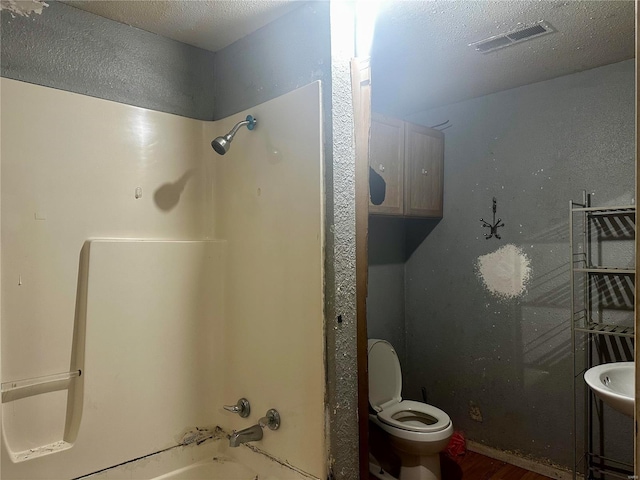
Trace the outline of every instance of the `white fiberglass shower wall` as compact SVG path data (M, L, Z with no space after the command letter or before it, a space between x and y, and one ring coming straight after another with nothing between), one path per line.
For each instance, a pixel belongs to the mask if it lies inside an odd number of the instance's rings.
M319 83L314 83L225 120L203 122L2 78L1 196L2 327L2 479L77 478L165 450L175 457L178 449L188 450L181 462L207 457L197 452L216 441L225 456L246 459L246 448L228 449L225 440L210 440L201 446L177 447L184 433L196 427L239 429L252 425L272 407L282 414L282 428L266 432L255 450L290 467L282 478L326 478L324 434L322 139ZM259 119L255 131L241 130L223 158L210 149L210 140L226 132L249 112ZM249 398L253 411L247 419L221 409L241 397ZM127 464L127 478L151 478L142 461ZM39 378L79 371L81 376Z

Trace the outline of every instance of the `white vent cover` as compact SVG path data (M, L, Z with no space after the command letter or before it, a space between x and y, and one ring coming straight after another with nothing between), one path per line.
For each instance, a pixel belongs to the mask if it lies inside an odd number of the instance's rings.
M498 35L469 44L469 46L475 48L475 50L481 53L487 53L538 37L544 35L555 32L555 30L547 21L540 21L535 24L517 29L507 33Z

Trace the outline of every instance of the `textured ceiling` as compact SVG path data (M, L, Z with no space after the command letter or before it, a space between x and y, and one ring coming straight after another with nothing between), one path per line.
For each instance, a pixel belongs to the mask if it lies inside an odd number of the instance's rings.
M120 0L116 1L86 0L71 0L63 2L74 7L172 39L212 51L216 51L253 32L288 12L302 4L291 0L233 0L229 1L217 0Z
M386 2L382 8L376 30L372 55L372 85L374 110L402 117L437 106L448 104L620 61L634 57L634 2L609 0L599 1L512 1L459 1L406 1ZM546 19L557 32L486 54L477 52L467 44L505 32Z
M420 111L620 61L634 57L634 0L493 0L385 0L380 11L372 52L374 110L402 117ZM86 1L70 0L66 3L93 13L186 43L213 51L217 51L294 9L305 2L289 0L170 0ZM477 52L467 44L541 21L548 21L555 29L554 33L486 54Z

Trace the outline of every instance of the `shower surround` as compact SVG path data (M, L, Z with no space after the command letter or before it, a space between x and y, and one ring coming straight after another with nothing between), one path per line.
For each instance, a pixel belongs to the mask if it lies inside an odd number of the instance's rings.
M170 468L216 454L248 464L266 455L284 463L279 478L326 478L324 427L323 233L322 142L319 81L216 123L204 122L2 78L1 142L2 382L8 382L77 370L83 374L76 378L3 395L1 478L76 478L128 462L123 468L134 478L152 478L148 465L162 463L161 457L180 457ZM210 440L200 446L178 447L183 434L194 427L221 427L227 431L252 425L272 407L283 416L280 430L266 432L255 453L245 446L228 450L225 440ZM211 149L209 142L249 114L260 119L255 131L236 139L232 149L222 158ZM221 409L243 396L251 400L252 416L243 419ZM144 460L132 460L163 451Z

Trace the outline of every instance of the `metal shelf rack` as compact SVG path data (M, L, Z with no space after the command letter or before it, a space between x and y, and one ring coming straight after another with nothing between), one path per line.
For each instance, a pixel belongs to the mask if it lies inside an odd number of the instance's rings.
M620 341L632 342L635 337L633 321L635 269L629 266L635 263L634 257L636 205L628 205L605 207L592 207L590 195L584 192L582 202L570 202L569 224L571 329L573 360L574 480L581 473L586 480L601 478L630 478L633 473L633 465L603 456L600 452L595 452L594 431L594 413L598 411L595 397L584 383L583 374L589 368L601 362L598 344L604 338ZM618 250L611 258L606 258L603 242L620 242L624 247L622 256ZM608 263L619 263L614 266Z

